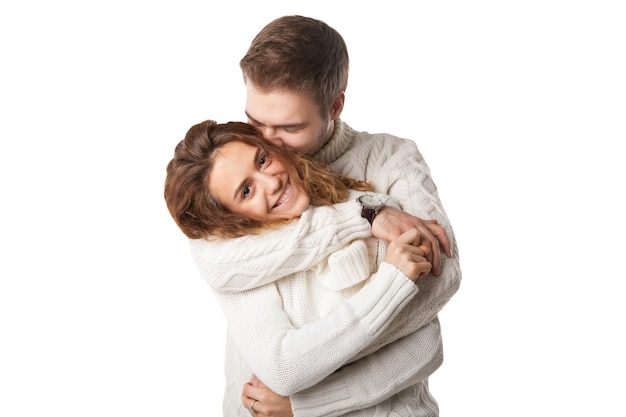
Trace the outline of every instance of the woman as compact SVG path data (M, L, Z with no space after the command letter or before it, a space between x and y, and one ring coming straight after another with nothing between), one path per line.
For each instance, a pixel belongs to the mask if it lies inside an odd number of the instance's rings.
M281 395L290 396L314 386L342 367L375 352L402 350L403 337L410 337L415 328L407 325L402 310L414 297L418 291L413 282L430 272L431 265L426 261L423 249L412 244L419 239L418 231L409 231L388 246L376 239L360 239L328 256L328 246L315 246L317 254L302 261L303 269L297 272L284 268L285 278L269 284L243 291L214 293L228 320L228 343L237 349L227 348L227 390L224 401L224 415L245 415L247 411L239 402L241 388L254 374L271 389ZM224 124L207 121L192 127L176 148L175 155L167 168L165 198L171 214L182 231L191 239L221 239L263 233L262 237L269 245L286 240L285 225L305 216L316 206L332 211L343 203L359 210L354 201L355 191L372 190L368 184L333 173L326 166L267 143L252 125L235 122ZM267 403L244 395L244 407L263 413L271 411ZM360 404L341 411L367 407L373 404ZM319 415L330 414L318 405ZM224 253L224 263L228 265L228 254Z

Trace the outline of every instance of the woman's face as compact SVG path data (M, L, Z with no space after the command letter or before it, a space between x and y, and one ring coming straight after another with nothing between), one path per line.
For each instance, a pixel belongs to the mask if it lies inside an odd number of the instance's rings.
M287 170L280 160L270 158L259 148L239 142L230 142L220 148L215 157L214 166L209 177L209 192L219 201L232 211L257 220L266 221L291 219L300 215L305 211L309 204L310 199L301 189L292 184Z

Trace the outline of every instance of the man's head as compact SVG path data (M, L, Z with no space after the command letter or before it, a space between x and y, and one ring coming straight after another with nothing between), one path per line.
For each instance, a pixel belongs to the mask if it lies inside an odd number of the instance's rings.
M262 131L266 138L285 145L302 153L313 154L323 146L332 134L335 120L340 116L343 106L348 77L349 62L346 44L340 34L322 21L300 16L284 16L273 21L263 28L255 38L240 63L247 89L246 113L249 121Z

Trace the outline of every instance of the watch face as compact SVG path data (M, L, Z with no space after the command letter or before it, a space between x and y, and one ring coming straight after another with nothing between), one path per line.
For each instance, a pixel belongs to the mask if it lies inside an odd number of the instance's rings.
M380 198L377 197L372 195L363 195L359 197L359 201L363 204L370 207L376 207L382 205L383 203Z

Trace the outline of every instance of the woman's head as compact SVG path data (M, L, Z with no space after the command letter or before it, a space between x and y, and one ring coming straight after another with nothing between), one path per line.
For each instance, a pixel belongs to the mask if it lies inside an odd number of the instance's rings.
M332 173L326 166L265 141L260 133L251 125L239 122L219 124L213 121L205 121L192 127L181 142L176 146L174 157L168 164L164 195L169 211L180 228L189 238L204 238L209 236L232 237L259 232L267 228L288 222L301 215L310 203L317 205L332 204L346 200L348 187L356 188L368 186Z
M261 144L252 144L248 141L232 140L223 144L214 154L212 169L208 177L208 187L210 195L232 212L241 214L251 219L266 222L290 220L299 216L306 210L309 204L309 197L300 185L296 170L291 168L275 149L271 150Z

